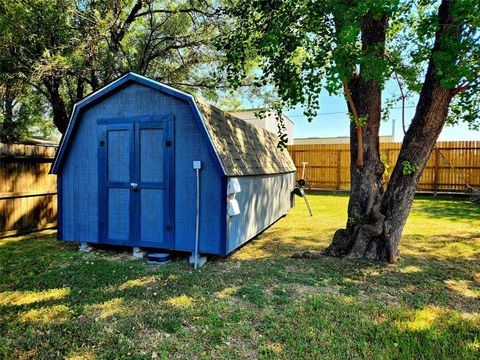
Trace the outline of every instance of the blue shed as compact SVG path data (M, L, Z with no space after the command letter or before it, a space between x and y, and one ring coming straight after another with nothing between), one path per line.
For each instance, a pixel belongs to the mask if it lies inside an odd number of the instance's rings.
M87 97L74 106L69 125L57 153L51 172L57 174L58 190L58 238L62 240L194 252L197 237L200 253L226 255L257 235L286 213L292 206L291 192L295 183L295 166L287 151L279 151L275 134L244 122L188 94L134 73L128 73ZM197 170L199 174L199 192L197 192ZM197 211L197 193L199 202Z

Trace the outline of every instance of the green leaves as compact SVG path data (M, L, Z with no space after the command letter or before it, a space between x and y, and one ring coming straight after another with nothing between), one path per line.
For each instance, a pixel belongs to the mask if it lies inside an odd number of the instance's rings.
M366 124L368 120L368 116L359 116L359 118L357 119L351 114L349 113L348 115L350 119L351 122L358 126L360 126L364 127Z
M312 121L319 109L319 94L323 88L330 94L337 94L341 88L341 79L357 76L384 84L391 79L401 82L405 98L421 90L434 42L435 33L439 28L438 3L427 0L393 0L387 1L371 0L359 2L326 0L321 2L304 0L262 1L236 0L227 2L227 11L230 16L231 28L220 37L219 48L225 51L225 68L232 86L239 86L251 70L256 73L260 84L273 84L285 109L300 104L304 105L306 117ZM442 50L435 55L436 76L442 87L453 89L460 84L467 83L473 88L479 87L480 59L478 29L480 22L480 5L478 1L461 0L453 2L455 16L461 19L461 42L454 42L448 35L442 38L440 44ZM452 113L458 118L452 122L464 120L474 125L478 107L477 95L461 92ZM386 37L383 43L380 33L375 41L362 43L361 38L365 33L368 18L378 21L386 19ZM382 46L386 46L386 56L383 55ZM247 67L254 60L256 67Z
M248 73L247 64L254 58L258 68L252 70L258 73L261 84L273 84L284 107L288 108L300 104L305 105L305 114L309 120L314 118L319 108L319 96L322 89L332 94L337 94L341 88L341 79L346 76L350 79L356 66L363 69L363 76L384 83L387 71L387 64L384 58L378 56L379 48L372 46L362 49L360 39L362 20L366 15L381 18L395 10L398 2L394 1L385 2L373 1L354 3L333 0L319 2L290 0L269 2L241 0L227 3L232 22L231 31L221 36L219 45L225 52L225 65L233 87L240 86L243 77Z
M419 170L419 166L406 160L404 161L402 161L402 171L403 175L410 175L415 173Z
M34 96L42 96L44 101L60 96L53 109L53 117L61 118L58 123L66 124L69 112L75 102L127 71L134 71L160 80L168 84L190 92L200 93L213 100L218 94L218 84L225 81L224 73L218 70L219 51L212 45L225 23L217 1L181 0L157 2L133 0L78 1L70 0L43 0L16 2L0 0L0 98L3 86L14 86L20 91L29 92L32 86L36 90Z

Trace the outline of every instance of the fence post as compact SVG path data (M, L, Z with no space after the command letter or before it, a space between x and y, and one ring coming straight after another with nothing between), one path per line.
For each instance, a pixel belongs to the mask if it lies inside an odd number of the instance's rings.
M341 150L337 150L337 182L336 186L337 190L340 190L341 184Z

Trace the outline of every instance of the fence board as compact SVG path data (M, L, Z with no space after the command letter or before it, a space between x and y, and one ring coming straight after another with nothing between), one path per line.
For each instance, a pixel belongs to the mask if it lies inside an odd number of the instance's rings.
M8 236L38 230L56 227L57 202L56 197L56 176L48 174L57 148L48 146L0 144L0 237Z
M465 179L470 186L480 188L480 141L449 141L447 142L438 142L427 163L418 185L417 190L439 192L466 192ZM289 145L288 149L298 169L297 174L297 179L301 178L302 162L308 162L305 176L313 188L337 190L348 190L350 183L350 149L349 144L317 144L309 145L304 144L300 145ZM384 162L389 166L390 174L394 167L400 151L401 143L380 143L380 153ZM388 184L389 173L384 178ZM452 170L451 165L457 170Z

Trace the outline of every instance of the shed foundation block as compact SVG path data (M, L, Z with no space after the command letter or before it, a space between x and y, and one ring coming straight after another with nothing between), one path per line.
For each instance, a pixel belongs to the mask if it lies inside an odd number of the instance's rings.
M79 251L85 252L89 252L93 251L93 247L92 247L86 242L81 242L79 247Z
M195 266L195 261L197 264L197 268L201 267L202 266L207 262L207 258L206 256L202 256L198 255L197 259L193 253L189 258L189 263Z
M133 258L138 259L142 259L148 254L139 247L133 247L132 252L132 254Z

